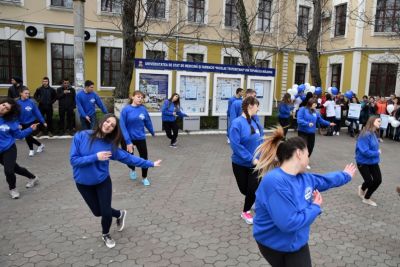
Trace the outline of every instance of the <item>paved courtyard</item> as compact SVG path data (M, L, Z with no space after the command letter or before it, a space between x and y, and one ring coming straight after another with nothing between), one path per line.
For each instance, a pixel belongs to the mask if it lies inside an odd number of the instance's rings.
M17 186L21 194L20 200L9 199L7 184L1 166L0 209L0 266L223 266L269 266L260 255L252 234L252 227L245 224L240 217L243 199L239 192L231 170L230 151L223 135L180 136L178 149L169 148L165 135L147 139L151 159L163 158L163 166L148 172L153 185L145 189L139 181L129 181L127 167L117 162L111 163L111 175L113 182L113 207L128 210L127 225L122 233L116 231L114 224L110 233L117 243L114 249L107 249L100 238L101 232L100 219L93 216L77 191L71 176L71 168L69 162L69 150L70 140L44 140L46 151L30 159L25 142L18 141L18 162L40 176L40 185L32 189L25 189L26 178L18 177ZM400 198L395 192L395 186L400 183L400 163L399 158L400 144L386 140L382 145L382 161L383 183L374 196L379 206L375 208L364 205L356 194L356 189L362 180L359 174L346 186L323 193L323 212L313 225L309 242L314 266L400 266ZM354 139L344 135L339 137L329 137L317 136L316 148L311 161L312 171L323 172L341 169L354 157Z

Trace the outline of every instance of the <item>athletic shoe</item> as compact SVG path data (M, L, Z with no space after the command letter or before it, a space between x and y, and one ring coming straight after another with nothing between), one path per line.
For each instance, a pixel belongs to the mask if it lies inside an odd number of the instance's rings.
M365 197L362 201L363 203L376 207L377 205L375 202L370 199L365 199Z
M35 155L35 151L34 150L30 150L29 152L29 156L32 157Z
M336 135L339 136L340 134L341 133L337 132Z
M149 182L148 178L144 178L143 180L142 178L142 182L144 186L150 186L150 180Z
M170 144L170 147L175 148L177 148L176 144Z
M177 139L176 141L171 144L171 145L176 146L177 144Z
M36 149L38 150L35 152L40 153L44 150L45 145L43 144L42 144Z
M248 212L241 212L243 213L239 216L248 224L253 224L253 214L252 216L250 211L246 211Z
M129 175L131 180L136 180L137 179L137 175L136 171L130 170L130 171Z
M332 135L335 136L337 132L335 130Z
M127 211L125 210L121 210L121 214L119 218L117 218L116 222L118 229L117 231L122 231L124 228L125 222Z
M358 187L358 196L362 199L364 199L364 194L365 196L366 191L364 191L363 192L362 187L360 184Z
M12 199L18 199L20 195L20 193L16 190L18 189L13 189L9 191L10 195Z
M105 244L108 248L112 248L115 247L116 243L115 242L111 237L110 234L104 234L103 233L102 238Z
M306 167L307 170L310 170L311 168L308 164Z
M230 140L231 139L227 138L227 144L230 144Z
M26 187L27 188L31 188L38 184L39 182L39 178L37 177L33 178L35 179L31 179L27 182Z

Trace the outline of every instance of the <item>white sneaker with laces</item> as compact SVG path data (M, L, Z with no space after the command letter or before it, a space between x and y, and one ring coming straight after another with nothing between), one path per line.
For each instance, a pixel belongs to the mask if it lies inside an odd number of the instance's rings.
M370 199L365 199L365 197L362 201L363 203L376 207L377 205L378 204Z
M21 194L17 191L16 187L15 189L10 190L10 192L9 192L12 199L18 199L20 195Z
M38 184L39 182L39 178L37 177L33 178L35 179L31 179L27 182L26 187L27 188L31 188Z
M45 145L43 144L42 144L36 149L38 150L35 152L40 153L44 150Z
M339 136L340 134L341 133L337 132L336 135Z
M104 234L103 233L102 238L105 244L108 248L112 248L115 247L116 243L115 242L111 237L110 234Z
M30 158L31 157L35 155L35 151L34 150L30 150L29 153Z
M362 199L364 199L364 194L365 196L366 191L364 191L363 192L362 187L360 184L358 187L358 196Z

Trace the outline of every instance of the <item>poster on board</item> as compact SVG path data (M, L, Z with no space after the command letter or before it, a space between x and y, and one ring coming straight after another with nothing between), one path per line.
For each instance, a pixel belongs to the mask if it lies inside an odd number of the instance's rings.
M168 74L144 73L138 73L139 83L139 90L145 94L144 106L147 108L148 112L160 112L164 101L168 98L169 78Z
M247 84L247 88L250 88L255 90L256 92L256 96L260 103L259 107L259 111L258 114L261 115L271 115L272 113L273 97L273 86L274 86L273 82L274 82L273 78L259 77L249 77L248 80Z
M236 88L243 88L243 76L232 76L220 74L220 75L215 74L214 76L213 111L213 115L226 116L228 107L228 103L229 99L236 94Z
M209 74L203 74L183 72L177 72L177 82L178 86L176 91L180 96L180 104L183 112L191 116L196 115L208 115L208 102Z

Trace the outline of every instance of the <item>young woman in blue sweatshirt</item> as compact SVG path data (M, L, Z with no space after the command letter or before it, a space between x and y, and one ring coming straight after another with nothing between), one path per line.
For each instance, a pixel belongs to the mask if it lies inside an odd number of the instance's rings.
M15 199L19 198L20 194L16 188L16 174L18 174L27 177L29 180L25 187L30 188L34 186L38 183L38 178L26 169L20 166L16 163L17 155L17 148L15 144L15 139L22 139L31 134L33 130L36 130L38 124L33 124L28 128L21 131L19 127L18 116L20 107L14 99L8 98L0 101L0 162L3 166L7 182L9 186L9 191L11 198Z
M21 109L19 117L19 121L23 129L31 128L29 127L37 121L38 121L46 127L48 127L41 113L35 103L29 98L30 94L29 90L26 86L20 93L20 98L17 102L20 106ZM38 145L36 153L40 153L44 150L44 145L34 138L32 133L24 138L29 148L29 156L34 156L35 153L33 145Z
M130 154L124 150L118 148L122 138L117 118L111 114L103 117L95 131L91 130L81 131L74 136L71 146L70 157L70 162L73 168L73 176L78 190L96 218L102 216L101 222L102 228L102 238L107 247L111 248L115 246L115 242L111 237L109 232L113 217L117 218L118 231L123 231L126 215L126 210L116 210L111 207L112 191L112 185L109 170L109 160L116 160L128 165L133 165L145 168L160 166L161 160L153 162L140 158Z
M187 117L187 115L181 111L180 104L180 98L179 94L175 93L169 98L171 99L165 100L165 101L162 108L162 124L167 136L170 140L170 147L176 148L178 133L179 128L176 121L176 117Z
M381 118L374 116L369 118L357 139L355 154L356 163L362 177L364 181L364 183L358 187L358 194L362 200L363 203L368 204L372 206L377 206L376 202L375 202L370 199L372 194L377 190L382 181L382 177L379 165L381 151L379 147L379 142L377 136L377 132L379 131L381 123Z
M142 105L145 95L140 91L135 91L133 94L130 105L125 106L122 110L120 116L120 125L121 129L124 139L125 143L122 147L132 154L134 153L134 145L138 150L140 157L144 159L148 159L148 152L146 143L145 128L150 132L153 137L155 135L152 124L149 114L146 108ZM143 185L148 186L150 185L150 181L147 177L148 169L146 168L142 168L142 181ZM131 168L130 177L134 181L137 177L134 164L127 167Z
M303 138L299 137L288 138L285 142L283 128L278 128L272 135L266 138L264 142L257 150L256 154L259 158L256 168L262 178L256 193L256 215L254 219L253 234L262 255L274 267L279 266L294 267L311 267L311 260L308 243L310 227L321 212L322 197L320 192L346 184L354 176L356 169L354 164L347 165L343 171L333 172L321 175L305 172L309 162L307 146Z
M237 182L240 191L245 197L244 205L241 216L247 224L253 224L253 217L250 210L255 200L255 192L258 186L258 182L257 173L253 171L257 161L254 157L254 153L256 149L262 142L263 132L263 128L255 118L258 109L259 103L256 98L249 96L243 100L242 108L243 112L241 116L233 120L230 130L230 145L232 149L232 164L233 172Z
M279 103L278 110L278 119L280 124L284 130L284 135L286 136L287 133L290 126L290 117L291 113L294 108L293 104L292 106L291 95L288 93L286 93L283 97L281 102Z
M236 90L236 94L230 98L229 98L228 102L227 115L227 140L228 144L230 142L229 137L230 119L230 110L232 105L235 101L243 99L242 98L243 92L244 92L243 88L237 88Z
M243 112L242 109L242 99L239 99L235 101L231 104L229 118L230 120L230 122L231 124L233 120L241 116ZM248 88L245 93L245 97L249 97L250 96L255 98L256 96L256 91L252 89Z

